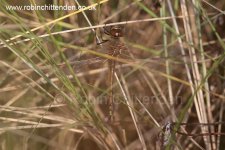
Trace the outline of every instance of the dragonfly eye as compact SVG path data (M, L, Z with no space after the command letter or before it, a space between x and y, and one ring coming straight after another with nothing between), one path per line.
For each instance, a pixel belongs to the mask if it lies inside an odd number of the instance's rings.
M110 33L112 37L117 38L122 37L123 36L122 29L122 28L118 26L114 26L116 27L112 27L110 30Z

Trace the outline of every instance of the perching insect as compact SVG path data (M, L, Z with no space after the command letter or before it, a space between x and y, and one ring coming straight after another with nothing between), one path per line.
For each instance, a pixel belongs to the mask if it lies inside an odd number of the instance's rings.
M121 42L120 37L123 37L123 28L120 26L111 26L108 28L104 27L104 33L110 36L111 37L107 40L102 40L101 44L107 42L106 49L107 53L112 56L115 57L119 57L121 54L123 49L124 51L125 49L124 44ZM109 85L110 90L107 102L108 107L109 111L109 115L108 116L107 121L113 122L114 118L114 101L113 92L114 76L115 70L116 60L108 60L109 73L108 74L109 82L108 87Z

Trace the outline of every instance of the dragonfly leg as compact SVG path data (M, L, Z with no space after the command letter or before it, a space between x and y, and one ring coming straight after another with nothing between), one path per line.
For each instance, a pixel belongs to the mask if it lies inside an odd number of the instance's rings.
M101 39L101 41L96 43L98 44L96 45L100 45L107 42L108 41L110 40L107 40Z
M104 33L110 36L111 35L110 32L106 27L105 25L103 28L104 29Z
M109 41L110 40L107 40L103 39L102 32L102 30L100 30L100 35L101 41L97 41L97 45L100 45ZM104 31L103 30L104 34L105 34L109 35L110 34L108 30L107 30L105 26L103 27Z

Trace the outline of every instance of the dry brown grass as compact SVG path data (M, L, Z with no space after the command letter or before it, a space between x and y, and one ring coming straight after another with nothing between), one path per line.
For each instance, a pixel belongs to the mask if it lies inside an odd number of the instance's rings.
M33 4L78 5L77 1L23 1L19 3L15 0L8 2L0 0L0 17L1 22L0 35L0 115L1 122L0 133L0 149L4 150L9 149L15 150L22 149L70 150L75 149L81 150L90 149L125 149L129 150L148 149L224 149L225 140L224 135L219 136L189 137L177 134L163 147L159 135L164 136L163 127L167 121L177 122L173 129L191 133L207 133L211 132L224 133L225 123L215 126L188 126L182 129L178 123L184 122L190 123L208 123L223 122L224 116L225 84L224 80L225 68L225 49L224 38L225 20L224 13L225 3L221 1L190 1L180 0L172 3L168 0L160 1L160 6L156 0L121 1L103 0L101 6L90 1L79 1L80 5L97 5L96 10L76 11L30 11L26 10L6 11L6 6L20 6ZM124 36L119 40L126 47L118 57L108 55L111 48L110 41L99 45L95 44L100 39L104 27L109 29L112 24L124 26ZM110 95L110 88L108 80L108 69L107 60L116 61L113 89L114 105L114 122L107 121L109 110L108 100ZM111 37L103 34L103 40Z

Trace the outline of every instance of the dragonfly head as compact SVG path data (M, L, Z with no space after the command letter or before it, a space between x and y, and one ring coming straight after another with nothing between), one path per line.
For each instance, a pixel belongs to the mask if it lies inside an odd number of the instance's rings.
M122 27L118 26L115 26L111 27L110 31L110 35L115 38L118 38L123 36L123 34Z
M104 30L105 28L104 33L116 39L121 38L119 37L123 37L123 28L120 26L111 26L111 27L107 29L105 27Z

